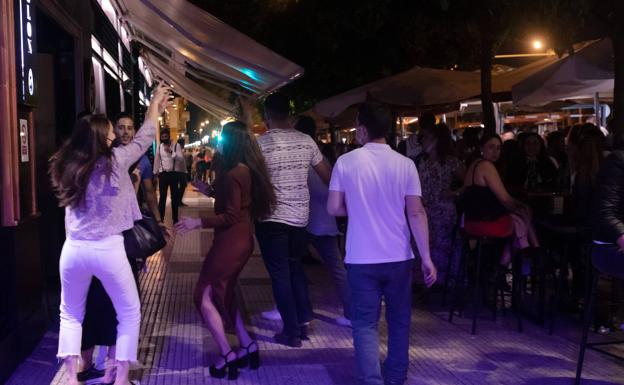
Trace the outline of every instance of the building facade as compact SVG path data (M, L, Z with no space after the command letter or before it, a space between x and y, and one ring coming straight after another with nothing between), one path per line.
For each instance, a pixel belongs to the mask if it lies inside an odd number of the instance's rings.
M113 116L122 111L132 111L140 120L146 102L150 75L145 65L138 61L138 49L129 41L127 31L120 25L109 0L0 0L0 222L0 382L4 381L16 366L33 348L46 330L57 323L60 290L58 262L64 238L64 215L55 198L47 174L48 160L70 134L76 115L86 111Z

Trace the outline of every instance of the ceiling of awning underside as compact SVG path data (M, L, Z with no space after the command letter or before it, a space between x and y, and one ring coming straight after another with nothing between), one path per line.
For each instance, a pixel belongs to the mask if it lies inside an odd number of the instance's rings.
M199 98L209 100L215 105L213 98L220 98L223 103L218 106L219 111L209 111L220 115L227 104L231 106L232 94L247 97L258 97L271 92L299 77L303 72L303 68L281 56L219 20L207 12L185 0L117 0L125 25L129 28L132 39L143 45L142 56L149 57L148 63L152 65L158 60L158 71L150 67L158 76L171 83L192 83L196 85L187 84L187 89L199 90L194 86L205 90L200 97L193 95L183 95L191 100Z

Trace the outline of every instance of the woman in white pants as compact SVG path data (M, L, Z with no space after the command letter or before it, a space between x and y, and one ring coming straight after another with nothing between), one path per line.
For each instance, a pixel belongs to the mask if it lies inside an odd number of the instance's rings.
M142 218L135 196L128 170L148 149L154 139L158 118L166 106L169 89L161 84L156 89L146 115L144 123L132 142L125 146L110 147L115 137L111 123L104 115L87 116L78 120L71 137L51 159L50 172L52 183L61 207L65 207L66 240L60 257L61 296L58 358L64 361L71 385L78 385L77 373L80 354L82 326L88 289L93 275L101 281L115 308L118 317L116 361L117 371L115 385L128 385L129 364L136 361L140 323L140 305L137 289L125 251L122 232L133 227L134 222Z

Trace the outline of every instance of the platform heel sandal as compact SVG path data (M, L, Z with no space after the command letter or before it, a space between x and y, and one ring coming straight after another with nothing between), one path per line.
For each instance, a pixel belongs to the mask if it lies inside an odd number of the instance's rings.
M259 348L256 341L254 340L247 346L241 348L246 350L246 354L244 356L237 359L237 368L244 368L248 367L253 370L257 370L260 365L260 361ZM253 345L255 345L257 349L253 352L250 352L250 350Z
M211 377L221 379L226 377L227 374L227 380L235 380L238 378L239 374L237 363L238 359L236 359L231 361L227 359L231 354L235 354L233 350L230 350L227 354L223 355L219 355L225 360L225 364L222 368L217 368L214 364L209 367L209 372Z

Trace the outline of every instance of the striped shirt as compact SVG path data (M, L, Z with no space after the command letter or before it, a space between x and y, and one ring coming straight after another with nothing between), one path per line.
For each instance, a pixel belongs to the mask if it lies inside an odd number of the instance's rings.
M273 213L263 221L270 222L278 222L297 227L304 227L308 224L309 216L309 202L310 198L308 186L308 173L310 168L322 163L323 157L317 145L312 138L293 129L271 129L257 139L266 161L270 177L275 189L277 204Z

